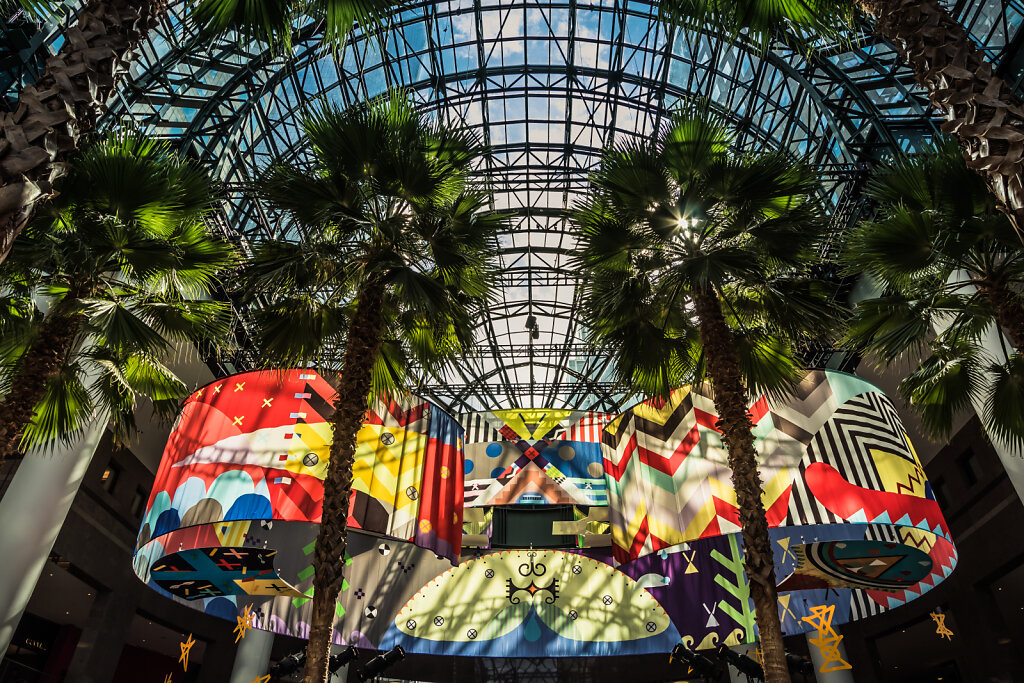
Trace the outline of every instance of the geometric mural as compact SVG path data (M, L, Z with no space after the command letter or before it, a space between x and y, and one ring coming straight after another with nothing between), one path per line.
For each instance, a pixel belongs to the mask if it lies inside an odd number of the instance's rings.
M465 414L455 416L466 429L465 458L465 506L471 507L518 504L575 504L591 506L607 506L601 446L601 430L614 415L583 411L531 409L490 411Z
M835 624L876 614L918 597L946 578L958 559L946 523L895 408L881 390L854 376L831 371L811 371L786 401L777 405L760 396L750 408L764 491L763 500L772 534L784 632L808 631L802 619L810 606L836 603ZM702 391L682 387L664 401L647 401L631 408L609 424L604 439L614 559L623 571L634 574L639 566L656 575L680 575L670 558L682 555L691 571L671 594L677 599L711 590L695 580L698 566L713 567L719 581L737 585L731 574L721 573L731 555L742 552L736 498L712 399ZM703 631L688 623L681 631L691 634L697 644L727 639L732 632L713 626L722 620L713 603L684 599L679 614L692 610L715 614ZM753 623L726 600L727 624L752 632Z
M683 387L665 400L640 403L618 416L569 410L504 410L452 416L416 397L376 402L359 434L344 581L335 614L334 643L428 654L495 657L553 657L667 653L679 641L695 649L755 642L757 634L733 489L711 399L702 392ZM142 527L134 562L139 578L171 599L232 621L248 607L257 629L308 637L313 577L312 563L330 432L331 386L314 372L296 371L247 374L220 380L190 397L172 433ZM952 573L958 556L924 472L891 403L876 387L852 375L815 370L779 405L760 397L751 407L779 589L779 612L785 634L806 632L813 607L832 606L836 625L874 615L920 596ZM611 525L612 548L461 548L464 513L467 533L485 533L494 506L584 505L570 525Z

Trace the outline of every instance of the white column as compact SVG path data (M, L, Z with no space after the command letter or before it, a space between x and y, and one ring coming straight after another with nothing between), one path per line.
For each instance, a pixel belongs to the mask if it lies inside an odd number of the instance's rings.
M999 438L985 430L994 450L1019 498L1024 502L1024 452L1009 446ZM992 323L981 336L980 342L985 353L995 362L1005 362L1006 354L1012 354L1015 350L1013 345L996 325ZM984 416L984 401L972 399L972 403L976 413L980 416ZM937 319L933 326L938 334L946 330L949 325ZM964 274L954 275L956 281L962 281L968 277ZM969 293L975 288L965 285L960 291Z
M244 638L239 641L235 656L234 665L229 683L250 683L267 674L274 640L274 632L252 629L246 633Z
M814 673L817 683L856 683L853 673L851 669L847 669L822 673L820 670L825 661L820 652L819 647L815 644L810 642L810 638L817 638L817 632L805 634L808 640L808 648L810 653L810 657L814 667ZM844 644L841 640L838 645L839 653L844 662L850 662Z
M35 589L37 582L108 423L107 415L101 415L90 424L69 448L55 448L53 452L33 450L26 454L0 503L0 584L0 660L6 652L14 632Z

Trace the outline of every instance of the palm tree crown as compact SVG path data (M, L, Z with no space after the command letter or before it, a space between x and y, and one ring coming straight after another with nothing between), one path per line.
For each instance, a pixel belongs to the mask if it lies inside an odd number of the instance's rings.
M879 203L879 219L861 224L850 236L843 257L849 271L868 273L879 284L880 294L859 303L849 333L852 341L878 354L886 365L905 355L926 358L922 365L902 382L899 389L921 416L924 426L937 436L946 436L951 431L954 414L979 399L986 406L981 415L988 428L1009 442L1024 445L1024 421L1015 407L1024 396L1024 362L1015 350L1024 346L1024 253L1011 222L998 210L982 179L967 167L956 145L945 143L912 156L897 158L877 169L865 192ZM1004 330L1014 348L1001 349L994 357L981 349L980 336L993 324Z
M310 19L317 23L327 46L338 49L356 24L366 27L378 22L393 7L400 4L392 0L190 0L190 18L199 27L201 36L215 37L233 30L242 40L258 40L267 44L273 49L290 49L295 28L303 17Z
M810 169L777 153L744 156L729 152L729 133L722 124L700 114L678 114L654 144L628 144L607 152L592 179L593 194L572 216L580 229L580 262L587 272L583 301L585 316L595 341L614 352L621 380L641 392L666 396L674 387L706 380L706 364L695 313L695 299L709 293L720 300L750 390L760 393L783 390L799 373L798 347L832 328L831 309L823 282L799 274L814 258L814 247L824 225L812 196L818 183Z
M18 240L10 258L0 267L7 295L0 310L6 330L0 350L2 360L0 418L4 458L18 447L25 448L69 436L99 407L110 408L116 433L123 436L133 425L132 415L138 397L147 396L160 408L172 413L187 388L161 361L177 345L218 339L227 329L226 305L209 299L219 270L230 264L233 251L228 243L211 235L202 220L211 205L210 181L205 172L175 156L166 145L126 132L102 139L78 155L58 197L44 208ZM45 313L36 305L42 297L47 303Z
M747 563L768 681L789 680L777 605L773 560L748 409L750 392L783 392L798 375L797 345L830 328L831 308L825 285L801 273L811 260L822 225L815 201L816 178L809 168L778 153L740 155L730 151L728 130L706 112L695 109L677 114L654 141L632 142L607 152L592 179L593 195L573 216L580 230L580 263L585 272L582 313L594 341L609 348L622 380L642 391L664 395L679 385L707 380L711 385L736 489Z
M273 166L258 183L257 192L303 236L299 241L269 240L257 245L245 279L251 296L272 292L273 300L252 307L258 324L256 343L263 357L275 363L313 362L335 371L360 294L371 288L380 290L384 323L381 353L375 366L375 389L384 390L404 384L411 359L428 369L436 366L438 358L460 354L472 343L472 312L486 301L492 276L497 232L506 218L488 209L488 195L468 185L470 164L482 151L471 135L424 122L404 95L395 93L341 111L330 107L307 116L305 130L313 159L311 167Z

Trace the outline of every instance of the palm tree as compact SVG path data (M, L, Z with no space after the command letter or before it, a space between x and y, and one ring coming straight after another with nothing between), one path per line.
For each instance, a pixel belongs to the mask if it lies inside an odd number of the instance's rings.
M212 201L209 176L172 154L167 145L124 132L102 139L73 158L74 170L61 183L59 195L41 210L19 239L10 259L0 266L0 282L4 295L0 309L0 395L0 461L35 446L70 437L97 408L110 408L116 435L123 436L133 427L133 413L138 397L149 397L157 409L173 412L188 389L161 361L176 344L214 340L228 331L226 305L209 299L218 271L231 263L232 247L209 233L202 220ZM36 303L46 299L45 313Z
M905 355L915 359L928 354L921 366L902 381L899 389L935 437L949 436L955 413L970 406L975 398L984 405L981 415L987 429L1010 444L1024 447L1024 420L1018 408L1024 395L1024 360L1017 350L1024 346L1024 252L1009 220L998 210L982 179L967 167L954 143L947 142L920 153L895 159L877 168L865 192L879 203L880 219L860 225L851 235L842 258L850 272L870 274L882 288L880 295L858 303L848 335L855 344L874 352L886 365ZM1001 350L999 359L990 357L981 347L979 336L993 324L1007 335L1014 348ZM936 337L932 328L943 329Z
M723 125L701 110L679 111L653 141L633 142L605 151L599 169L591 176L592 194L572 215L581 239L579 262L584 272L583 317L595 343L608 347L622 381L641 392L665 396L678 385L710 382L737 495L746 562L768 681L789 681L778 611L775 575L748 406L752 395L782 395L800 375L799 346L831 327L828 287L803 274L823 225L812 196L818 188L812 170L777 153L740 155L729 152L730 135Z
M506 218L488 209L488 196L470 187L467 173L482 149L469 133L426 122L403 93L391 93L341 111L329 106L305 117L304 128L312 159L308 167L275 166L267 172L257 186L258 194L273 208L283 213L303 237L297 242L269 241L257 246L243 282L253 308L256 342L264 360L274 365L310 362L336 373L339 349L343 348L332 422L333 438L324 490L322 521L316 544L311 624L304 680L308 683L325 683L335 607L342 583L356 437L373 394L404 384L412 361L426 371L436 370L442 360L464 352L472 341L472 320L488 297L497 233Z
M6 258L16 237L26 227L39 203L52 195L54 183L67 172L67 161L85 137L94 130L105 106L129 70L125 66L174 0L88 0L78 10L79 0L0 0L0 11L11 14L19 6L40 20L58 21L70 16L67 37L58 52L47 59L44 71L36 82L22 87L15 110L0 115L0 263ZM203 39L233 30L242 38L265 42L273 49L290 47L294 21L303 16L320 23L326 42L335 48L343 44L354 23L370 24L386 14L393 0L183 0Z
M805 47L817 36L831 38L842 35L852 24L857 10L871 18L873 31L893 45L904 63L911 68L915 80L926 90L933 105L946 118L943 131L955 135L970 167L982 175L998 202L997 207L1009 217L1020 239L1024 241L1024 146L1024 103L998 75L962 25L955 20L940 0L661 0L662 13L671 20L692 27L715 26L734 36L743 31L765 47L773 40L793 41Z

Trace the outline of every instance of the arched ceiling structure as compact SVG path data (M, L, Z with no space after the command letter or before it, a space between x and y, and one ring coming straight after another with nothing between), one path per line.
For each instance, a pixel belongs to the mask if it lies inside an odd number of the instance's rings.
M323 99L348 104L398 86L408 89L426 112L474 127L492 150L480 170L492 189L495 207L512 211L517 218L503 237L498 301L478 323L478 354L423 388L424 393L455 410L544 406L613 410L620 399L605 358L589 349L576 315L575 277L568 262L575 243L563 214L580 196L601 149L618 138L652 135L678 100L705 97L737 125L740 147L780 147L811 158L827 179L838 226L857 214L864 164L898 147L912 147L936 131L924 97L890 47L869 37L821 50L813 61L783 48L765 54L709 36L675 30L658 21L656 7L645 0L446 0L407 3L379 27L355 34L338 56L322 51L314 26L301 27L294 52L286 57L231 40L203 44L173 9L135 64L132 81L111 104L109 126L129 121L156 135L171 138L214 170L227 188L222 227L244 240L293 232L240 189L274 158L301 160L306 153L298 126L302 109ZM1019 0L966 0L953 8L995 59L1011 66L1024 6ZM536 333L526 329L530 318L536 319Z

